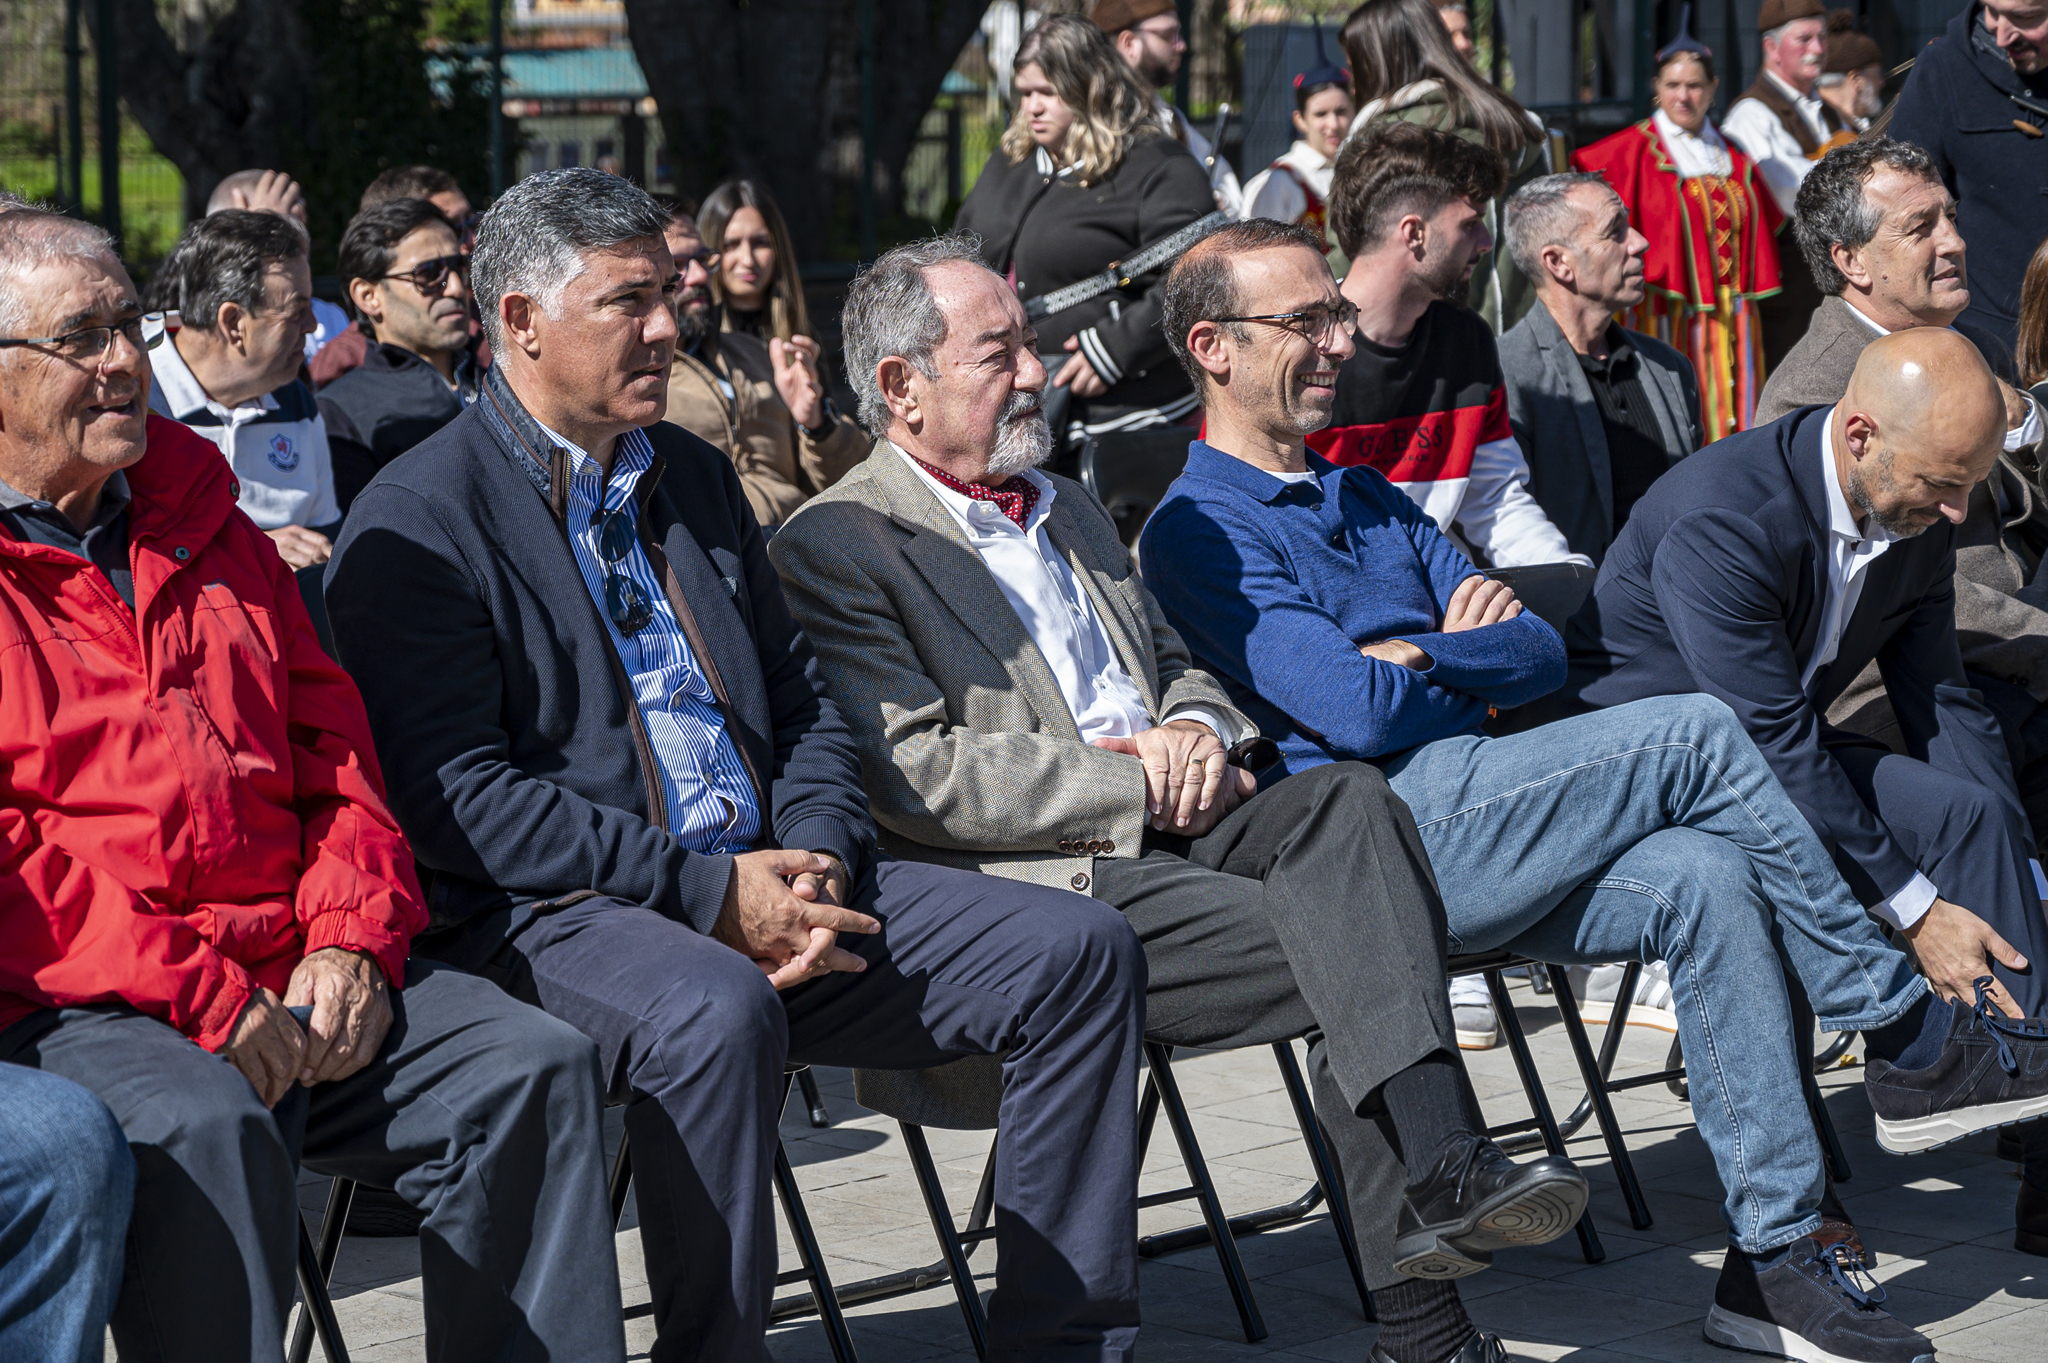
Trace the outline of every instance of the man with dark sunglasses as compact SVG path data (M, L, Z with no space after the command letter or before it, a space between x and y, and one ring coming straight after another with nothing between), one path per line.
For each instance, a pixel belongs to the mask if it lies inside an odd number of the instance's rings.
M327 424L335 472L336 494L344 513L375 472L446 425L476 398L481 372L471 331L467 255L461 252L457 232L435 204L423 197L387 200L360 212L344 230L337 268L358 324L374 339L362 365L320 391L319 405Z
M472 272L496 358L474 407L375 478L358 498L337 550L330 596L342 652L365 694L396 811L432 884L433 953L474 964L596 1041L612 1099L625 1105L657 1334L652 1357L763 1363L777 1252L769 1190L786 1060L920 1070L963 1056L1004 1053L996 1204L999 1280L988 1313L992 1357L1128 1359L1137 1327L1135 1082L1146 968L1136 939L1118 914L1084 896L878 855L854 740L786 603L731 461L662 418L677 329L668 213L625 178L573 167L530 176L497 200L480 225Z

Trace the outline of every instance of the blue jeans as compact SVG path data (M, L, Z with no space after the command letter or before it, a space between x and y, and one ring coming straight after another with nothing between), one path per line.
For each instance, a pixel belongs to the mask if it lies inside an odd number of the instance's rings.
M1652 698L1498 739L1469 736L1429 743L1385 764L1391 786L1411 806L1441 886L1453 952L1505 947L1561 964L1662 959L1668 963L1696 1121L1725 1185L1724 1215L1736 1245L1757 1253L1815 1230L1825 1176L1799 1081L1804 1039L1794 1039L1783 969L1795 971L1826 1031L1869 1029L1900 1017L1927 989L1903 954L1890 945L1839 876L1828 854L1725 704L1704 695Z
M90 1092L63 1079L20 1066L0 1063L0 1267L0 1358L56 1363L98 1363L119 1284L134 1181L134 1164L120 1128L106 1107Z

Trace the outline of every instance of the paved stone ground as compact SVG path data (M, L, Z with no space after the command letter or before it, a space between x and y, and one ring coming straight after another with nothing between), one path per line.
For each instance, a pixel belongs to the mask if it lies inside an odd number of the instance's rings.
M1620 1095L1616 1103L1655 1222L1634 1230L1593 1128L1571 1148L1593 1182L1593 1215L1608 1258L1589 1267L1571 1235L1540 1249L1502 1252L1495 1268L1461 1284L1474 1319L1508 1339L1518 1359L1730 1363L1736 1356L1703 1343L1700 1331L1724 1250L1716 1176L1684 1105L1657 1086ZM1909 1159L1877 1149L1859 1068L1841 1068L1822 1080L1830 1110L1854 1174L1840 1192L1881 1263L1893 1313L1935 1337L1944 1363L1995 1363L2048 1356L2048 1262L2011 1249L2015 1169L1995 1158L1990 1134ZM1240 1242L1270 1336L1247 1346L1212 1251L1206 1246L1142 1264L1146 1360L1361 1360L1372 1341L1328 1221L1322 1215L1293 1227ZM834 1125L814 1131L793 1101L781 1129L833 1275L842 1282L935 1261L938 1252L895 1124L857 1106L846 1071L819 1071ZM1309 1179L1308 1163L1269 1050L1184 1056L1176 1069L1227 1209L1235 1214L1293 1199ZM416 1241L348 1240L336 1273L337 1310L356 1363L417 1363L425 1358ZM852 1310L850 1327L864 1363L973 1358L950 1286L940 1288ZM1581 1094L1557 1011L1517 980L1514 995L1560 1117ZM985 1134L933 1132L930 1139L957 1213L964 1221L988 1148ZM1490 1120L1511 1121L1528 1115L1506 1048L1466 1055ZM770 1340L778 1363L822 1363L831 1357L814 1317L778 1326ZM1646 1028L1629 1028L1617 1075L1659 1067L1669 1038ZM626 1303L647 1300L642 1260L630 1213L617 1245ZM1163 1121L1145 1169L1143 1191L1177 1186L1184 1178ZM1143 1212L1142 1231L1167 1230L1194 1219L1192 1203ZM311 1178L300 1189L309 1220L316 1226L327 1186ZM646 1358L653 1330L644 1318L627 1327L634 1358ZM974 1256L984 1293L991 1285L992 1246ZM796 1265L785 1233L783 1267Z

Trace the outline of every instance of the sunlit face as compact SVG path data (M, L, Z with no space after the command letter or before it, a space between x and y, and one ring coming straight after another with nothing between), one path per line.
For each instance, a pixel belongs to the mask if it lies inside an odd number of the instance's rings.
M1618 195L1602 186L1582 184L1570 191L1569 202L1578 210L1580 225L1570 253L1577 294L1602 305L1606 311L1620 311L1640 304L1646 295L1644 260L1648 245L1643 235L1632 227L1627 208Z
M1156 89L1170 84L1178 73L1186 48L1179 18L1173 14L1161 14L1149 18L1117 35L1116 45L1128 64L1145 80Z
M264 296L261 306L253 313L241 313L237 329L242 364L250 373L248 384L268 393L294 380L304 359L304 338L318 329L312 308L312 279L308 257L302 255L268 263L263 276Z
M1697 135L1705 123L1717 89L1717 82L1707 76L1704 65L1694 56L1673 57L1658 71L1653 87L1654 100L1665 115L1686 132Z
M1843 74L1843 79L1836 84L1819 86L1818 94L1847 120L1871 119L1882 111L1883 68L1873 64Z
M1860 515L1896 537L1913 538L1945 519L1960 526L1966 517L1970 490L1990 474L2000 446L1998 433L1985 433L1927 420L1922 429L1895 441L1872 429L1861 440L1862 457L1851 461L1847 476L1849 501ZM1852 450L1858 447L1857 415L1846 422Z
M501 303L501 315L509 327L531 326L533 339L521 342L532 360L534 378L549 391L551 409L571 415L581 427L621 431L648 425L661 419L666 407L666 386L678 331L673 309L678 277L673 257L664 239L650 238L611 249L585 252L585 269L564 287L558 304L549 311L521 295L508 294Z
M1013 79L1013 86L1032 138L1036 144L1058 156L1062 153L1068 133L1077 114L1064 102L1036 62L1018 66Z
M1304 108L1292 115L1295 128L1305 142L1326 158L1334 159L1349 130L1355 111L1350 95L1342 87L1332 86L1311 95Z
M1821 72L1825 59L1825 24L1820 18L1802 18L1785 25L1775 39L1766 36L1761 43L1765 65L1782 80L1802 93L1811 91Z
M1954 223L1955 205L1941 181L1907 174L1889 166L1878 166L1863 187L1865 201L1880 215L1877 230L1870 242L1844 256L1868 275L1868 300L1876 320L1892 331L1916 325L1948 326L1969 304L1964 243Z
M1471 16L1467 8L1460 6L1440 6L1437 11L1438 15L1448 32L1453 46L1459 54L1469 62L1473 60L1476 51Z
M775 243L764 214L757 208L742 205L732 213L725 226L720 247L720 287L729 303L742 310L757 311L766 305L777 265Z
M665 239L678 268L678 287L674 299L680 332L679 342L687 349L701 342L710 331L714 301L710 287L711 271L707 266L718 261L718 255L706 252L694 219L678 215L665 232Z
M1426 222L1420 276L1434 296L1451 301L1463 301L1478 263L1493 247L1493 239L1480 208L1462 197L1451 200Z
M415 270L460 254L456 230L441 222L429 222L408 233L396 246L384 280L351 280L349 289L359 310L372 322L378 341L392 343L423 357L461 351L469 342L469 288L461 270L450 270L439 288L425 291L410 277Z
M1327 426L1332 419L1339 369L1357 348L1349 330L1337 326L1312 336L1298 326L1263 321L1224 324L1218 344L1230 363L1227 377L1209 386L1209 402L1237 408L1244 421L1278 438L1295 439ZM1239 317L1268 317L1319 310L1350 311L1322 254L1294 246L1281 246L1239 255L1231 261Z
M907 366L907 396L916 403L916 441L922 457L970 480L1000 482L1047 457L1052 446L1041 403L1048 376L1037 352L1037 336L1012 288L990 271L961 261L932 266L927 275L934 302L946 322L946 337L931 357L932 377Z
M1984 25L2018 73L2025 75L2038 74L2048 63L2048 5L2041 0L1981 0Z
M118 329L99 356L89 359L67 359L55 347L25 346L0 349L0 462L7 480L35 486L89 466L96 477L138 461L145 451L146 404L151 383L147 351ZM29 302L20 337L62 336L89 327L131 322L142 314L135 287L117 261L98 257L70 257L48 261L8 284Z

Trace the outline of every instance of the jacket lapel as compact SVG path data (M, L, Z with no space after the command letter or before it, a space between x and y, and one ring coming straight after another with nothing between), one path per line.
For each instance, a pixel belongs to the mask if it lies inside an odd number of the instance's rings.
M1079 730L1051 669L994 577L944 507L888 443L879 441L869 464L894 521L912 532L902 551L935 594L968 632L1001 663L1039 719L1043 730L1079 740Z
M1087 550L1089 537L1070 503L1056 498L1046 520L1046 529L1053 546L1064 556L1090 598L1111 639L1126 670L1143 691L1150 712L1156 719L1160 711L1155 659L1152 653L1148 622L1140 618L1134 603Z
M1610 538L1614 535L1613 492L1611 462L1599 411L1577 355L1546 307L1533 308L1530 315L1535 318L1534 338L1545 353L1557 382L1569 396L1592 480L1600 502Z
M1661 436L1667 451L1691 452L1691 423L1685 414L1684 392L1678 376L1660 366L1648 364L1639 347L1637 351L1638 373L1646 378L1646 389L1650 393ZM1669 455L1669 465L1675 467L1678 461L1678 455Z
M1805 512L1810 557L1808 591L1804 603L1804 616L1796 614L1787 622L1796 657L1803 665L1812 658L1827 598L1829 565L1831 561L1829 501L1821 461L1821 432L1833 409L1813 411L1788 434L1782 447L1789 466L1788 473ZM1826 669L1815 678L1823 681Z

